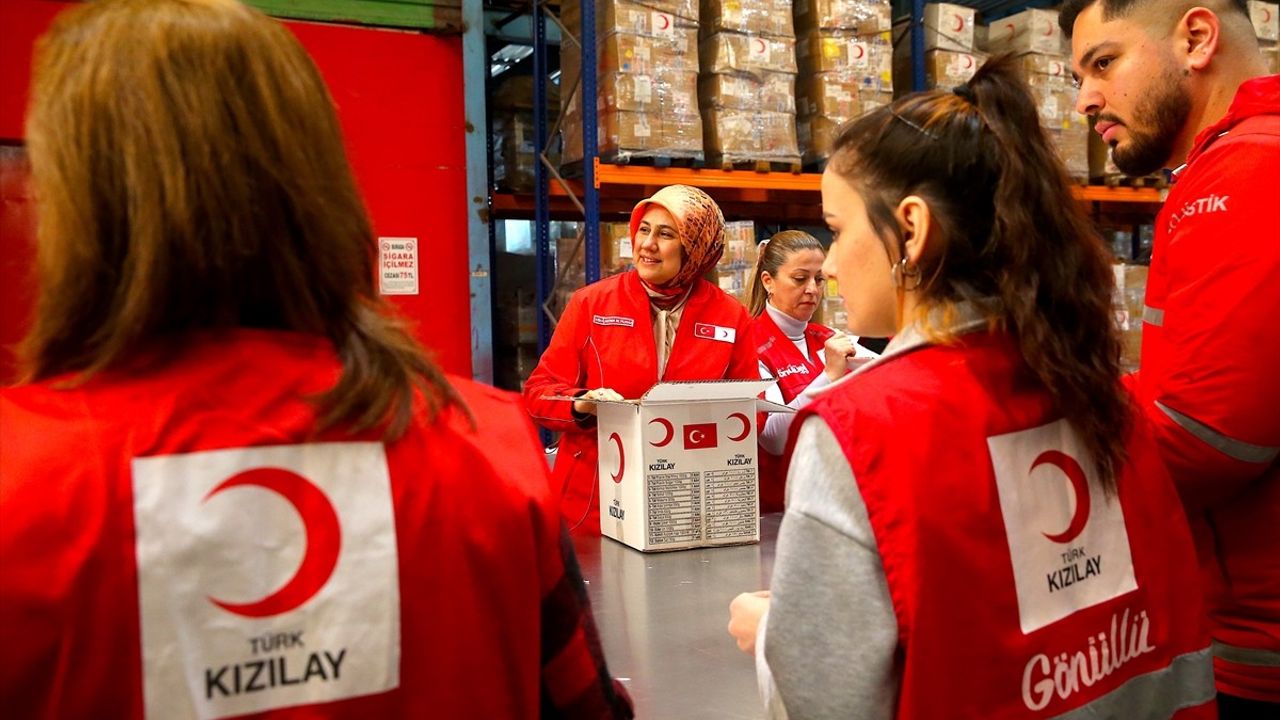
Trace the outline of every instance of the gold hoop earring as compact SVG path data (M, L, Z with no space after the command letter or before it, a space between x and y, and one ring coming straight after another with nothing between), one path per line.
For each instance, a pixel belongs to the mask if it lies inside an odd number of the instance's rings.
M897 264L895 264L891 270L891 278L895 287L908 291L912 291L918 289L921 283L921 272L918 266L910 263L904 255Z

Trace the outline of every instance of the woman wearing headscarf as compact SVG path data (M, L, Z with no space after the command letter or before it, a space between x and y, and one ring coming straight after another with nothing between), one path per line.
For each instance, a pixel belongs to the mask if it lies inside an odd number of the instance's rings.
M550 430L564 432L552 477L553 488L561 493L561 511L572 532L600 533L597 487L596 401L639 397L659 381L742 379L758 379L757 357L750 339L750 320L742 304L702 278L718 262L724 247L724 218L719 208L705 192L689 186L672 185L634 206L629 223L636 257L634 269L582 288L573 295L539 364L525 384L524 397L534 421ZM556 399L568 396L578 398L572 402Z

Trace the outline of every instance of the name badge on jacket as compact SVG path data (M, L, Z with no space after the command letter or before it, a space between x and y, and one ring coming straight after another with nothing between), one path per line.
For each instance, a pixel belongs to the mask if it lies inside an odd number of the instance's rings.
M597 325L606 326L634 327L636 321L632 318L621 316L613 316L593 315L593 323Z

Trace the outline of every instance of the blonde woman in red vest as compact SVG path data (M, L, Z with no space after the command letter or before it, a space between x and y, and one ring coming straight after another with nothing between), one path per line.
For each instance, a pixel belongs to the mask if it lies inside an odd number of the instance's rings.
M1109 256L1082 210L1013 60L991 62L966 85L907 96L840 129L822 182L823 212L838 241L825 268L836 278L855 333L895 336L884 355L835 382L801 412L769 598L745 594L734 601L731 630L754 654L770 716L800 718L1211 718L1215 712L1210 648L1191 538L1180 503L1143 419L1122 386Z
M752 329L762 378L777 379L777 384L766 393L766 399L798 409L809 402L803 391L824 387L846 374L855 356L870 358L875 354L856 344L856 339L812 320L819 316L827 282L822 267L826 254L820 242L808 233L786 229L760 244L750 292L749 310L753 318ZM794 414L770 413L760 434L760 507L762 514L783 510L786 466L785 445Z

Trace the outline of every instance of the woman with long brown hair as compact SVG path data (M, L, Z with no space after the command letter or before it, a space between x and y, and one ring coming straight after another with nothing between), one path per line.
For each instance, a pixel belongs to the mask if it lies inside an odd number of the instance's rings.
M754 649L770 711L774 716L889 718L1082 716L1152 718L1212 716L1213 680L1201 602L1193 587L1195 560L1186 521L1149 436L1121 384L1118 336L1112 313L1113 280L1106 251L1077 202L1012 59L987 64L966 85L904 97L841 128L822 182L823 212L837 239L826 270L837 278L854 332L894 336L884 355L833 384L801 413L770 596L742 595L734 602L731 629L744 649Z
M286 27L233 0L102 0L65 10L38 45L27 131L38 206L38 308L22 350L25 383L0 391L0 640L0 705L16 717L218 717L268 712L274 717L532 717L554 708L569 717L628 716L626 697L608 680L574 561L547 486L546 468L530 425L513 397L441 372L373 290L372 231L346 158L336 114L319 72Z
M766 400L798 409L809 403L805 391L821 388L840 378L855 365L854 357L863 363L876 355L857 344L857 338L820 324L822 305L826 292L826 279L822 269L827 253L816 237L799 230L785 230L760 243L748 301L752 322L753 339L759 359L761 378L778 380L765 394ZM759 480L761 513L780 512L784 507L786 466L789 460L785 447L794 413L769 413L759 434Z

